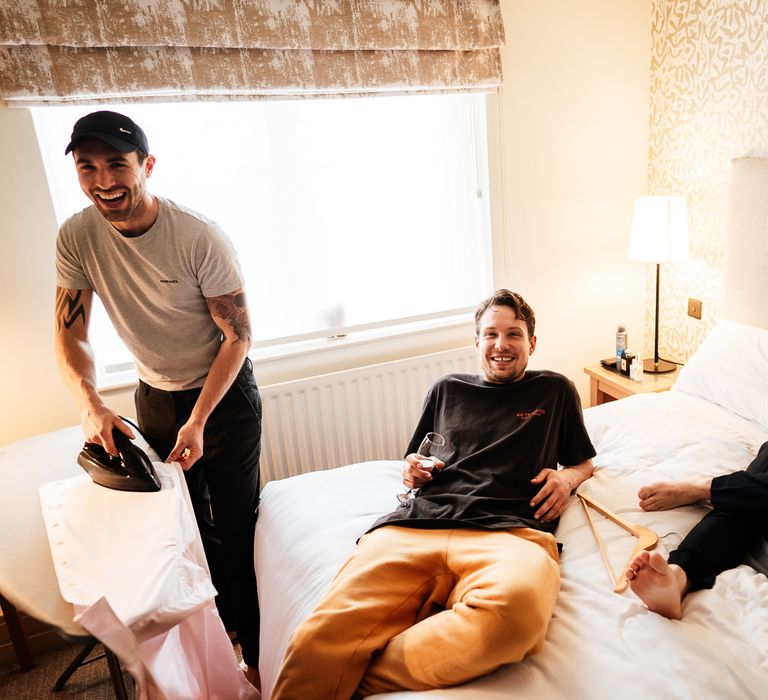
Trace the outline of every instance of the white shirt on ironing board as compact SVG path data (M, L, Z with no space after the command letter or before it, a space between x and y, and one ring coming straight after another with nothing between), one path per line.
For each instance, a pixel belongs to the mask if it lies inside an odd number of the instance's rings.
M153 462L163 488L157 492L127 492L108 489L93 483L86 474L42 485L39 492L53 560L62 596L75 607L75 621L116 653L136 682L137 698L168 699L211 697L242 699L257 697L257 692L244 678L225 630L212 601L215 595L180 466Z

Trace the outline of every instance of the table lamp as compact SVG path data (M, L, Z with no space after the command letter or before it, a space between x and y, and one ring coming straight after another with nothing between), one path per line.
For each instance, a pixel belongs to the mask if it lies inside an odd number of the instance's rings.
M629 258L639 261L656 263L655 329L654 338L654 357L643 361L643 371L651 373L664 373L674 371L677 365L659 358L658 346L659 322L660 263L682 260L688 257L688 232L686 200L679 196L644 196L637 198L635 203L629 243Z

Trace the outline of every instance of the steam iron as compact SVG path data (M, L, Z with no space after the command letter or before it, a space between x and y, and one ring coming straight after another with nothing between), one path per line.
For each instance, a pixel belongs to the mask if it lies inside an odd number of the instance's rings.
M149 492L160 491L161 485L153 466L145 452L120 431L114 428L113 437L119 456L111 456L100 444L86 442L77 459L78 463L90 476L95 483L106 488L124 491Z

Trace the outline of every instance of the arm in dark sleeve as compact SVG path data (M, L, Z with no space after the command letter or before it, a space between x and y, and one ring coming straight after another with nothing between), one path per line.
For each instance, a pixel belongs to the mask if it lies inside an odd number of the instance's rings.
M435 385L433 384L428 391L423 404L422 413L403 457L416 452L425 434L434 431L435 409Z
M564 401L562 417L560 424L560 433L558 437L558 463L564 466L571 466L579 464L595 456L596 452L589 436L583 420L580 398L576 389L572 382L568 381L563 400Z

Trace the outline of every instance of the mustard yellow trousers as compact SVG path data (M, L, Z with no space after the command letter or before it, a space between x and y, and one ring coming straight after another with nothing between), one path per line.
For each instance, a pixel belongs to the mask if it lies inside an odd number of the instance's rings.
M541 649L560 585L557 547L553 535L528 528L501 530L460 529L426 530L386 525L366 535L333 580L331 587L309 618L297 628L289 645L273 695L274 700L340 700L397 690L424 690L463 683L511 662L516 662Z

